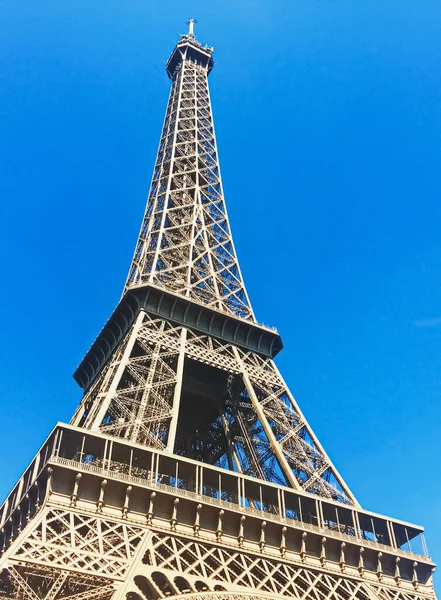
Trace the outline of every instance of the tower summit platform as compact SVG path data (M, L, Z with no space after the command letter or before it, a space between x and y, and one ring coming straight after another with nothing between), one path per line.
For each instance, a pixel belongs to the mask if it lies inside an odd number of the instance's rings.
M213 56L213 48L206 45L204 46L196 41L194 34L194 25L196 21L193 18L188 21L189 29L187 34L182 35L180 40L175 47L167 62L166 67L167 73L171 79L177 67L183 60L189 60L200 65L207 70L207 74L209 74L214 66Z

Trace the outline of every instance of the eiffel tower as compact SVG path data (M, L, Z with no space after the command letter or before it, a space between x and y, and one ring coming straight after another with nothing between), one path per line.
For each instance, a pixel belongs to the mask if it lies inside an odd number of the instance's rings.
M278 331L259 324L255 319L237 260L224 201L208 85L214 50L195 41L193 19L187 33L182 35L166 64L171 89L144 218L121 300L73 375L85 394L69 426L58 422L0 509L0 598L19 600L159 600L165 598L229 600L292 598L299 600L435 600L432 578L433 565L425 545L422 527L363 510L318 441L272 360L283 347Z

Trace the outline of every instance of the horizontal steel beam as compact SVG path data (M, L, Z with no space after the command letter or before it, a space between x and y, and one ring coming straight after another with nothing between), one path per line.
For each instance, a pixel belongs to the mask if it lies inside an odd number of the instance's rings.
M74 373L74 378L80 386L86 390L101 370L133 323L140 310L183 326L187 328L235 345L245 350L257 353L268 358L274 358L283 347L281 337L276 331L249 321L234 317L228 314L190 300L184 297L149 284L130 288L124 295L113 313Z

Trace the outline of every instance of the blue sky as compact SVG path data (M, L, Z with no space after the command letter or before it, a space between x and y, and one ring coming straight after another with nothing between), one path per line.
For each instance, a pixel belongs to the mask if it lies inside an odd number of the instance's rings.
M439 461L441 454L441 290L440 181L441 5L438 0L271 0L209 1L97 0L4 0L0 5L0 263L2 285L0 343L1 461L0 496L5 496L57 420L68 421L82 395L70 376L118 301L131 258L147 194L169 89L164 64L189 15L198 18L197 38L215 47L215 66L210 82L226 199L243 274L258 320L278 327L286 347L276 361L306 415L342 475L364 507L424 525L432 558L441 560L441 483Z

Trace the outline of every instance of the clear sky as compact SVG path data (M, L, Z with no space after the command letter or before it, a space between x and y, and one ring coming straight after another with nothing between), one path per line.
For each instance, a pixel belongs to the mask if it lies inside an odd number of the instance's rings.
M258 319L279 328L286 347L276 361L315 431L363 507L426 526L431 557L441 562L441 214L440 195L441 3L437 0L191 0L3 0L0 4L0 222L1 315L0 340L1 463L0 494L4 498L57 420L68 422L82 394L70 376L120 298L143 212L169 89L164 65L189 16L198 18L197 39L215 47L215 65L210 82L227 205L244 278Z

